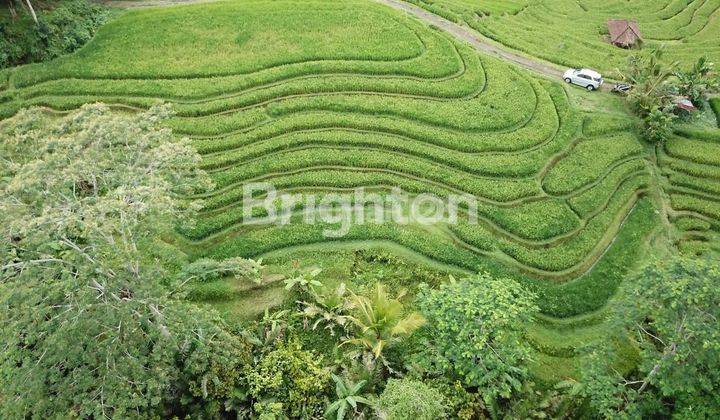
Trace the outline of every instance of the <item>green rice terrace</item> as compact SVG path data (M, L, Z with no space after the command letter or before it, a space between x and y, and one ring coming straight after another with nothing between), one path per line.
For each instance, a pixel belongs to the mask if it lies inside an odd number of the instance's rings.
M509 47L551 62L572 67L588 66L614 74L616 70L624 65L625 59L633 52L619 50L607 42L608 29L606 24L609 19L635 19L643 36L645 48L666 44L668 48L668 58L675 60L691 60L700 55L706 54L716 61L720 58L720 44L717 39L720 28L720 0L643 0L637 1L613 0L602 2L587 0L570 1L564 0L531 1L525 0L515 0L499 2L483 0L410 0L415 4L455 22L462 22L487 37Z
M379 3L355 0L247 0L124 10L108 21L85 47L52 61L0 70L0 118L9 118L26 107L39 107L57 116L100 101L120 113L136 113L159 103L170 103L175 114L164 123L178 137L188 137L202 156L201 166L215 182L213 191L186 198L203 202L196 226L179 229L165 240L178 246L190 259L243 257L264 260L270 280L258 286L227 278L194 286L188 298L218 309L227 320L251 320L288 302L281 275L297 264L323 268L317 279L326 284L369 281L403 268L417 274L398 281L409 288L424 280L480 272L517 279L539 296L540 313L523 334L534 349L531 373L542 384L578 377L582 346L595 339L611 341L618 352L615 364L620 371L630 369L637 354L632 340L615 336L606 316L621 282L645 260L675 246L689 256L720 249L720 130L712 110L704 110L702 124L679 124L665 143L651 146L638 132L638 118L629 114L621 97L605 92L589 93L484 54L434 26ZM613 75L633 51L615 48L603 39L607 18L637 18L645 36L645 47L667 43L669 59L692 60L703 53L720 62L720 0L563 1L416 0L416 4L510 48L560 65L593 67ZM354 224L343 238L327 238L322 232L333 224L301 224L302 206L298 203L286 226L243 224L243 185L266 181L282 192L326 194L346 193L360 186L384 198L397 186L414 196L429 192L441 197L465 193L479 200L479 223L397 224Z

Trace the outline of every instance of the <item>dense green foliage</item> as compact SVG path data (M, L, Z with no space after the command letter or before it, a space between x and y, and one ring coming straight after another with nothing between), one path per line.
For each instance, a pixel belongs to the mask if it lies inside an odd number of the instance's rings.
M293 418L309 418L322 414L325 406L323 396L330 384L330 373L322 365L320 356L310 351L305 351L295 344L290 344L286 347L282 346L269 352L262 357L260 361L248 374L248 381L249 391L255 400L263 404L270 402L278 404L282 412Z
M2 418L68 415L82 417L161 416L172 412L213 411L213 404L227 398L249 354L243 341L225 331L212 314L168 297L178 283L159 257L148 252L158 236L186 218L190 209L176 196L208 188L207 178L197 167L200 158L187 141L176 141L168 131L155 128L156 122L166 116L166 108L131 117L116 117L103 106L88 106L67 118L55 122L36 110L26 111L0 125L0 146L3 172L0 184L0 277L0 296L4 350L0 355Z
M16 21L5 15L0 15L0 69L23 64L50 60L77 50L88 42L107 18L109 12L103 6L84 0L62 0L47 9L38 11L38 25L33 22L29 13L23 13Z
M0 115L4 131L0 185L3 189L3 246L11 265L3 266L0 296L4 309L0 333L10 349L0 360L0 372L9 381L0 388L1 416L155 416L294 418L385 415L390 418L495 417L524 418L559 416L582 409L578 395L580 368L597 356L585 347L593 341L610 348L613 372L635 375L638 350L608 319L617 290L649 247L665 240L657 231L673 224L669 237L683 249L699 253L713 248L720 225L718 130L690 123L667 131L668 141L653 148L641 141L622 101L602 93L589 97L481 54L441 32L377 4L352 0L252 0L124 11L102 28L88 46L55 61L0 71ZM283 192L307 192L326 197L358 187L387 198L391 186L400 186L411 195L467 193L479 199L479 224L354 224L343 238L329 238L322 232L334 223L301 224L303 204L297 204L287 226L243 224L242 184L266 180ZM471 9L475 21L509 20L542 10L551 12L559 2L445 0L433 4L438 11L447 5ZM76 108L97 100L139 116L113 116L105 107ZM36 220L19 235L13 232L29 220L14 207L17 196ZM175 114L152 106L169 101ZM619 9L619 2L602 6L607 14ZM53 231L59 216L72 221ZM49 115L72 114L57 124ZM36 104L48 112L21 110ZM447 283L448 273L465 280Z
M418 298L418 304L427 320L427 325L424 334L427 344L419 357L420 363L429 372L445 374L462 381L467 387L478 388L486 403L492 407L499 398L508 398L521 388L526 372L524 365L529 357L529 347L522 339L523 329L538 309L534 304L535 297L512 279L495 279L486 275L479 275L442 285L436 291L421 287Z
M720 385L718 366L720 351L720 329L717 322L720 315L720 294L717 287L720 276L716 259L676 259L650 264L628 283L617 307L617 323L634 332L639 345L641 361L629 378L622 377L604 364L604 357L599 357L586 373L586 393L595 408L606 417L652 418L671 416L675 418L714 418L720 415L720 400L716 391Z
M409 379L390 379L387 384L385 389L379 398L378 404L381 415L390 420L397 420L410 418L420 420L433 420L445 418L447 411L444 396L439 392L431 387L420 381Z
M541 297L537 303L548 316L568 317L603 308L632 264L656 219L648 201L630 213L650 178L640 141L632 133L633 121L620 113L580 112L561 85L538 79L491 58L480 55L443 34L379 5L353 2L272 2L258 1L127 11L104 27L87 47L48 66L42 64L16 69L7 73L9 90L0 93L0 115L11 115L24 106L41 105L64 111L98 99L125 109L140 110L160 101L170 101L177 115L164 123L176 132L190 136L217 188L201 197L205 204L194 227L181 230L180 245L202 265L205 257L220 261L324 244L323 253L347 243L362 247L379 241L400 251L475 272L492 271L497 277L515 277ZM242 225L242 184L249 180L271 181L279 190L308 191L325 195L360 186L384 195L392 184L414 194L470 193L480 200L480 225L460 224L427 228L392 224L352 226L347 236L330 243L323 233L327 225L248 226ZM194 301L205 302L228 313L259 314L267 306L280 305L288 294L280 285L216 278L188 283L185 295ZM168 34L167 25L183 26L184 31ZM553 354L553 346L543 346L542 353ZM348 19L362 22L348 29ZM217 30L206 31L206 21Z

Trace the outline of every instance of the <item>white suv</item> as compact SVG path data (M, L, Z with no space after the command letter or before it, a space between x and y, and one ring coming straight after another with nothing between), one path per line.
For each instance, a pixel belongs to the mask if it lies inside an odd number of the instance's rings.
M578 85L584 87L590 91L595 90L600 88L604 82L603 78L598 72L588 69L569 69L564 73L563 77L566 82Z

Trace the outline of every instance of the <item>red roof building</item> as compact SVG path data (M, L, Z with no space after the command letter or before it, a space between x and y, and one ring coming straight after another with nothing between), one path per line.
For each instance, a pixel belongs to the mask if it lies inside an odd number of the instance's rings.
M643 40L642 35L639 29L637 21L633 20L609 20L607 23L610 36L610 42L615 45L624 48L629 48L639 44Z

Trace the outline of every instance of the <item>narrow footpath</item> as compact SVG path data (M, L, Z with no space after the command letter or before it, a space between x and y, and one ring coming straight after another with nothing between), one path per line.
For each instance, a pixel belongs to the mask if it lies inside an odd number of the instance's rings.
M528 57L517 53L505 47L492 43L470 28L464 27L413 4L398 0L375 0L380 3L404 12L435 26L463 41L468 43L480 52L492 55L554 80L560 80L565 70L553 64ZM606 82L602 87L605 92L612 89L611 84Z

